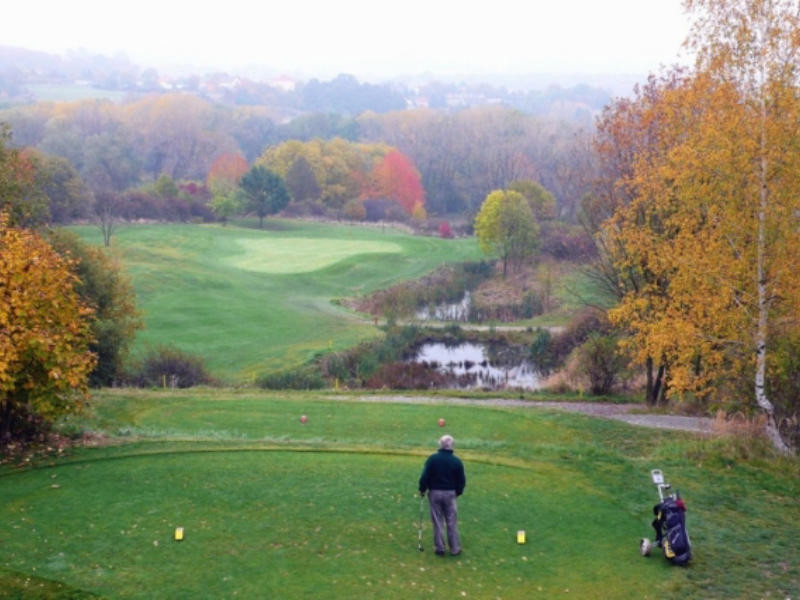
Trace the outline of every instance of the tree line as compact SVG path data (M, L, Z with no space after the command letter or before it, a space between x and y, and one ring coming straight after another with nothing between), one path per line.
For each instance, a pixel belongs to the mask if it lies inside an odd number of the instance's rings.
M66 200L69 191L75 192L80 182L93 194L140 189L166 176L178 183L204 184L212 164L222 155L240 154L252 165L270 148L291 140L329 142L336 138L355 143L388 145L405 155L419 172L429 215L474 215L489 192L521 179L537 180L555 195L559 217L575 222L583 195L588 191L587 166L591 161L590 135L573 124L529 116L515 110L498 107L452 111L428 109L395 111L383 114L366 112L354 118L332 114L309 114L280 125L266 107L229 107L211 103L191 94L164 94L119 104L106 101L84 101L64 103L43 103L1 111L0 120L12 125L14 145L38 150L46 163L62 158L66 163L52 164L70 184L63 189L67 208L52 217L66 220L74 216L75 202Z

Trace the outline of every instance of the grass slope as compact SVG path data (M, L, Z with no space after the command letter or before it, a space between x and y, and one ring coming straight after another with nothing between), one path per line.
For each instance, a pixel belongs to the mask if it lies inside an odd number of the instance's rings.
M169 343L203 357L214 374L222 379L249 380L262 373L302 364L318 352L349 347L378 333L376 329L330 301L367 293L406 279L417 278L443 263L476 259L479 251L473 239L450 240L410 235L390 229L284 221L272 221L266 230L230 226L200 225L156 225L119 227L114 239L115 248L131 275L147 328L137 337L137 347ZM76 230L93 243L102 243L97 228L85 227Z
M118 598L236 597L283 598L399 598L435 596L485 598L724 598L793 597L800 588L800 513L796 501L800 488L798 462L735 458L737 445L546 410L436 405L376 404L322 394L209 391L155 392L119 390L99 393L88 421L91 428L123 439L124 444L83 450L29 469L0 468L0 590L17 590L17 597L81 597L81 593ZM453 434L467 470L468 486L459 504L464 554L458 558L434 556L426 515L423 554L416 550L419 505L415 490L422 463L443 431ZM647 473L659 466L685 497L696 557L687 569L670 567L662 557L640 558L637 539L649 534L655 493ZM186 540L180 543L170 540L175 526L186 527ZM528 531L527 545L513 542L517 528ZM26 595L22 590L49 590L48 595ZM439 416L447 420L446 430L435 425Z

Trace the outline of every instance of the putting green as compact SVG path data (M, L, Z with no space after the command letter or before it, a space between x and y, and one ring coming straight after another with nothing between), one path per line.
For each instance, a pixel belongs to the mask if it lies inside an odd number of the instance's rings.
M402 252L402 248L396 243L380 241L356 240L342 240L326 238L297 237L293 238L256 239L246 238L237 240L237 245L243 249L244 253L229 258L230 264L241 269L255 272L277 274L305 273L319 270L356 255L369 254L397 254Z

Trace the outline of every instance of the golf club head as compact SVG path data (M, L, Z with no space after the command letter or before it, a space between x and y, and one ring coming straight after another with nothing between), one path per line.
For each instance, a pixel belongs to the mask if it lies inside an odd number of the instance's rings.
M425 551L424 550L424 549L421 544L419 545L418 546L418 550L421 552Z

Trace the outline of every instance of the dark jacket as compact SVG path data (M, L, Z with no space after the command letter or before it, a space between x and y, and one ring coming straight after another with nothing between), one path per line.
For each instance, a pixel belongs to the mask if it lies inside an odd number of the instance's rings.
M419 490L422 494L427 490L454 490L459 497L463 492L466 482L463 464L459 458L454 455L452 450L439 449L436 453L428 457L419 481Z

